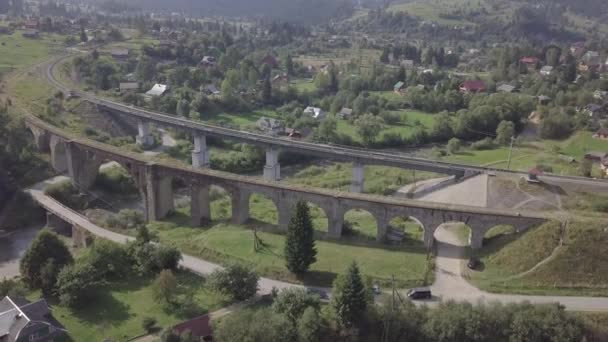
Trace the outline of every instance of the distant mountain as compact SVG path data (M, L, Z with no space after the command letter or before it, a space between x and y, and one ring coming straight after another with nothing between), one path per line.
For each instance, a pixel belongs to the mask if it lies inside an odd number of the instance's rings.
M193 13L208 16L218 15L223 16L258 16L278 18L286 21L302 23L320 23L336 17L342 17L350 15L354 8L355 0L174 0L170 1L164 0L131 0L128 5L151 10L164 10L176 12ZM91 0L100 3L106 0Z

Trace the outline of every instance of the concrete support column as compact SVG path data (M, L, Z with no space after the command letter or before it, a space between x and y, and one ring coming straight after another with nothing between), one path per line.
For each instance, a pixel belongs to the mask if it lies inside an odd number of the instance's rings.
M232 193L232 222L235 224L244 224L248 221L249 217L249 201L250 193L246 191L242 190L237 190Z
M75 225L73 226L72 227L72 236L73 246L75 247L82 248L86 248L88 245L88 236L87 231Z
M351 192L358 193L362 193L364 190L364 166L363 164L358 162L354 162L353 164L352 179L351 188Z
M277 208L278 212L278 225L279 229L283 231L287 231L289 223L290 220L294 209L292 204L288 201L287 202L283 202L279 203Z
M69 236L71 226L70 224L54 214L50 212L46 212L46 227L47 227L59 234L63 235L67 235Z
M281 179L280 174L280 165L278 160L279 156L279 148L272 147L266 150L266 164L264 167L264 179L271 181L278 181Z
M210 156L207 144L206 143L206 136L198 133L194 135L193 144L194 142L194 148L192 152L192 166L196 168L209 168L210 164Z
M389 222L383 218L376 218L377 224L377 241L380 242L384 243L386 240L387 235Z
M338 205L337 200L332 206L331 210L326 210L326 214L328 218L328 237L337 239L342 236L342 232L344 221L344 211L339 208L339 203Z
M154 138L151 133L150 125L149 123L142 120L138 120L138 134L136 138L136 140L137 144L143 147L148 147L153 145L154 143Z
M190 189L191 191L191 212L192 226L197 227L205 224L211 221L210 199L209 196L209 185L192 185Z
M426 224L423 230L423 235L424 245L425 245L427 249L431 249L433 247L434 243L434 234L436 227L426 226Z
M87 151L80 150L74 142L70 141L65 143L66 149L68 172L69 176L76 187L80 189L89 189L94 185L99 169L100 163L96 160L94 155L90 155Z
M146 196L144 201L146 209L146 216L148 221L158 220L164 218L170 211L174 209L172 182L172 177L159 177L156 173L156 165L152 163L147 165L146 170Z
M471 226L471 230L469 240L470 245L471 249L475 250L479 249L483 247L483 242L486 230L484 229L473 229Z

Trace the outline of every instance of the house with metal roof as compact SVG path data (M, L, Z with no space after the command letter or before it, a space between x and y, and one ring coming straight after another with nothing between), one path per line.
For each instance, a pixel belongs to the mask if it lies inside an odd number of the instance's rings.
M47 302L43 299L33 302L18 298L11 298L7 296L0 301L0 342L19 342L23 341L36 342L52 342L60 336L65 334L66 332L62 325L53 318L50 312Z

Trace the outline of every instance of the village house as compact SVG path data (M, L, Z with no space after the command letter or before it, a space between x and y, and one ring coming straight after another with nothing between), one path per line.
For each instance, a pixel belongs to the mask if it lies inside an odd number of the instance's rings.
M205 315L177 324L172 327L172 331L177 335L181 335L187 332L189 332L194 341L199 341L208 342L213 341L213 332L211 323L211 319L209 315Z
M162 96L168 89L167 85L161 84L155 84L151 89L146 92L146 95L149 96Z
M406 69L410 70L414 68L415 67L415 63L414 60L412 60L406 59L401 61L400 65Z
M279 67L279 63L275 56L271 54L267 54L262 60L262 64L266 64L270 66L270 67L274 69Z
M212 67L213 67L217 64L216 59L214 56L204 56L201 61L200 60L199 66L203 68Z
M405 88L405 83L401 81L398 81L394 86L394 92L398 94L402 93Z
M0 300L0 342L20 342L25 341L34 342L51 342L66 334L64 327L52 317L48 304L43 298L35 302L30 302L24 299L18 298L11 298L7 296Z
M608 157L608 152L594 151L593 151L585 154L585 159L590 160L593 162L599 163L601 162Z
M593 95L594 99L601 100L606 99L604 98L608 97L608 91L596 90Z
M29 30L38 30L40 27L40 22L36 19L32 19L30 20L26 20L23 24L23 28Z
M337 115L338 118L346 120L350 119L352 116L353 110L350 108L343 107Z
M282 121L277 119L265 117L261 117L256 123L257 128L263 132L270 135L275 136L280 135L285 133L285 123Z
M551 102L552 98L548 96L544 95L541 95L537 97L539 105L547 105Z
M462 83L459 88L460 92L465 93L477 93L482 92L486 90L486 86L484 81L479 80L467 80Z
M313 107L309 106L310 107L305 108L303 112L303 114L310 116L316 119L322 119L325 117L325 113L322 109L317 107Z
M531 72L536 70L538 65L540 61L539 58L531 56L528 56L520 58L520 63L526 67Z
M136 82L120 82L119 85L119 90L121 93L128 92L132 91L133 92L137 91L139 88L139 84Z
M596 67L600 65L601 63L601 58L599 52L595 51L589 51L584 54L582 58L582 59L585 64L591 67Z
M129 50L127 49L112 49L110 53L111 57L115 60L121 62L128 60L129 56Z
M39 32L36 30L29 30L22 33L22 35L23 37L31 39L35 39L39 38Z
M517 91L517 87L512 85L507 84L503 84L496 88L497 92L508 93L512 93Z
M543 66L540 70L540 74L544 76L549 76L553 73L554 69L554 67L552 66Z
M219 89L213 84L207 84L209 85L202 86L202 90L201 91L210 96L215 96L217 97L221 95L221 93Z
M600 128L598 131L597 130L593 136L593 138L603 140L608 140L608 128Z
M289 76L286 74L278 74L280 75L276 75L272 80L272 83L275 84L288 84L289 82Z
M589 115L589 117L594 118L600 118L604 116L605 112L603 107L599 105L592 103L584 107L583 112Z

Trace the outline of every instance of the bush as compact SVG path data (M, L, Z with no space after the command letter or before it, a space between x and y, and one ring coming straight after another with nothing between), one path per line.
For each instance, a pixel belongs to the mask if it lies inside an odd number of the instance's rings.
M137 188L128 172L121 167L112 167L105 169L99 173L95 181L95 186L99 188L108 192L117 193L121 194L126 195L137 193Z
M382 111L380 115L384 121L387 125L393 125L397 124L401 121L401 117L398 113L387 111Z
M154 331L156 327L157 322L156 319L155 319L151 317L144 317L142 321L142 328L148 333L150 333Z
M488 137L488 138L483 139L475 142L471 144L470 149L480 151L485 150L489 150L494 149L495 145L492 139Z
M106 225L110 228L117 229L137 229L141 227L145 222L143 214L141 211L128 209L123 209L117 214L112 215L106 219Z
M254 296L258 289L259 276L254 271L247 267L239 265L232 265L223 270L216 270L209 276L208 281L211 288L218 292L222 293L231 297L232 299L240 301L248 299Z
M563 113L554 114L542 120L539 126L539 130L540 134L543 139L562 139L568 137L572 133L574 126L573 121L567 114Z
M44 191L45 194L55 199L65 205L71 208L79 210L87 207L87 204L79 194L78 189L73 185L71 181L67 180L66 181L58 182L47 186Z

